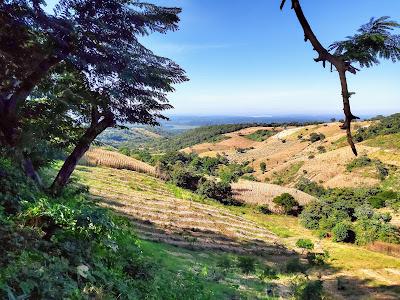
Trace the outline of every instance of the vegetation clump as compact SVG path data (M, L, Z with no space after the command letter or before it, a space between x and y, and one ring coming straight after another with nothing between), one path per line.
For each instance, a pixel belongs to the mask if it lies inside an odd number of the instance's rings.
M297 214L300 208L299 203L295 200L293 196L288 193L284 193L279 196L275 197L272 201L281 208L285 214Z
M390 216L375 211L374 208L380 208L398 201L399 193L385 191L378 189L332 189L326 190L321 194L322 191L318 191L320 198L306 205L300 215L300 221L306 228L318 230L322 237L333 236L334 241L343 242L355 242L358 244L366 244L378 240L386 242L400 243L400 233L397 227L390 224Z
M270 137L279 132L275 130L266 130L262 129L254 132L245 136L247 138L255 141L262 142L266 140Z
M314 132L310 134L309 140L313 143L315 143L315 142L324 140L326 137L325 135L321 133L316 133Z
M134 295L142 299L152 297L162 299L203 297L208 298L212 294L205 289L204 280L201 276L185 271L180 276L176 276L164 266L143 255L138 238L129 222L124 218L116 216L108 210L96 206L88 200L85 187L71 183L58 198L53 198L33 187L34 183L27 179L10 160L0 159L1 171L4 176L0 176L0 233L2 240L0 247L0 298L5 299L29 298L34 299L80 299L95 298L112 299L120 297L128 299ZM43 180L49 180L47 176L43 173Z

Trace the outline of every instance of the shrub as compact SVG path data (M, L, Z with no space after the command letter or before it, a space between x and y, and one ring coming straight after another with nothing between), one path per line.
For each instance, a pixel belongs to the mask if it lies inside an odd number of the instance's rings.
M346 166L346 169L350 172L354 169L372 165L373 163L373 162L368 156L364 155L357 158L356 158L352 161Z
M385 166L382 162L378 161L376 163L376 167L378 174L380 180L384 180L389 174L389 169L385 167Z
M232 198L232 190L230 184L222 182L216 182L202 178L199 182L198 187L196 192L199 194L204 196L210 198L223 202L224 200Z
M351 228L351 225L346 222L340 222L335 225L332 230L333 237L333 241L338 242L354 242L355 237L353 232Z
M258 278L263 281L266 279L273 280L271 279L276 279L278 278L276 270L268 266L263 266L259 272L258 273Z
M305 279L293 284L292 290L293 288L294 298L300 300L319 300L323 299L323 282L320 280L311 281L307 279Z
M296 184L296 189L300 189L299 190L311 195L318 197L320 197L326 193L326 192L323 186L318 185L317 183L306 178L302 177Z
M265 173L267 167L265 162L261 162L260 165L260 169L263 174Z
M310 140L313 144L314 143L318 141L324 140L326 138L324 134L320 133L319 134L317 133L311 133L310 136Z
M237 265L241 270L244 274L249 274L254 272L255 270L256 259L254 257L246 256L240 256L239 258L238 256L238 261Z
M368 200L369 204L374 208L377 209L381 208L385 206L386 199L383 198L378 195L371 197Z
M185 188L194 191L197 189L201 176L198 175L183 168L179 166L175 166L173 171L171 174L171 182L179 187Z
M268 205L260 205L257 207L260 212L264 214L270 214L272 213L271 210L270 210Z
M325 265L330 256L328 251L324 251L323 253L313 253L311 252L307 254L307 259L309 263L309 264L319 266Z
M274 198L273 201L276 204L282 208L285 214L295 214L299 207L299 203L295 200L293 196L288 193L285 193L281 195Z
M310 239L299 239L298 241L297 239L296 245L297 247L308 250L312 250L314 249L314 245Z
M217 266L226 270L227 269L229 269L233 267L233 262L230 256L226 255L224 255L218 260L217 265Z
M323 146L318 146L317 149L319 152L320 153L325 153L326 152L326 148Z

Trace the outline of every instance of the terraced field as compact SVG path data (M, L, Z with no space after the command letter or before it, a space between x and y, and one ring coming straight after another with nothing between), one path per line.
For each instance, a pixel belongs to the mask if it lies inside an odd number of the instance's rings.
M116 211L127 216L135 224L139 234L144 239L162 242L182 247L194 249L205 249L220 250L237 253L251 253L263 256L268 255L289 255L290 253L278 242L278 238L268 230L242 217L231 213L222 207L220 208L202 203L200 197L168 185L155 178L126 170L120 170L103 167L89 167L79 166L76 173L90 188L93 199L103 206L111 208Z
M310 238L315 243L317 251L328 250L331 255L326 268L311 269L307 272L311 279L319 277L324 281L325 289L332 299L399 299L397 296L400 291L399 259L353 245L335 243L327 239L320 240L310 231L300 225L297 218L278 215L263 215L252 207L225 207L211 200L204 200L198 196L187 191L177 188L151 176L130 171L101 167L79 166L75 173L81 181L89 185L91 196L99 205L110 208L119 213L128 217L135 226L139 236L150 244L144 244L150 249L156 248L168 254L174 253L180 259L190 258L186 263L198 269L198 263L204 264L215 255L255 255L263 264L272 265L282 274L273 283L277 292L284 299L288 299L291 280L297 275L285 273L285 265L292 258L301 256L301 251L294 246L299 238ZM231 285L230 280L239 281L241 286L252 295L256 293L257 297L252 296L248 299L255 299L263 294L263 284L254 278L241 277L234 279L233 277L223 284ZM339 279L344 288L344 290L338 290ZM257 291L251 287L257 282Z

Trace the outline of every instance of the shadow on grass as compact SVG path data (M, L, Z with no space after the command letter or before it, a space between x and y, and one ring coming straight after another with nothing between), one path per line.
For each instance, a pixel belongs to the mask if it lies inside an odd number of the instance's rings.
M339 276L335 278L325 281L325 285L333 292L339 293L346 299L382 299L389 300L400 299L400 285L396 284L381 284L377 285L372 282L372 280L367 278L363 279L358 278L349 276Z

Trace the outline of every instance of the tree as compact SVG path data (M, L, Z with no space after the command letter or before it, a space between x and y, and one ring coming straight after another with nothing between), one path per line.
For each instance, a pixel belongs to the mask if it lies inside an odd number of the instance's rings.
M295 210L299 208L299 204L291 194L287 193L284 193L279 196L275 197L273 200L274 203L282 208L285 214L291 214L296 212Z
M60 0L52 15L47 13L42 8L44 1L36 0L10 0L0 3L0 116L0 143L10 148L21 149L22 137L21 107L30 100L36 89L46 99L64 100L71 101L68 97L79 100L72 111L80 117L80 125L84 125L85 131L75 145L74 149L65 162L52 186L52 191L57 192L65 185L77 162L98 134L117 123L135 122L156 125L158 118L163 118L159 111L170 108L166 97L167 93L173 91L173 84L187 80L182 69L169 59L157 56L138 42L138 36L146 35L152 32L164 33L177 28L179 8L167 8L131 0L90 1L86 0ZM48 90L38 88L45 81L54 82L57 88Z
M351 122L359 117L352 115L350 104L350 98L355 92L349 92L348 87L346 73L356 74L359 70L352 65L357 62L361 67L370 67L379 63L379 59L390 59L394 62L400 60L400 36L390 33L395 28L400 27L400 24L389 19L389 17L383 17L376 19L372 19L366 24L360 27L357 34L349 37L343 41L336 42L326 48L322 45L314 33L309 23L302 10L299 0L291 0L292 4L292 8L295 12L299 22L304 31L304 41L310 41L314 50L318 53L318 57L314 59L317 62L321 62L325 68L327 62L331 63L331 72L334 66L339 74L342 92L343 107L345 118L341 128L346 130L348 143L351 147L354 154L357 155L357 151L352 138L351 129ZM282 0L280 8L282 10L287 0Z

